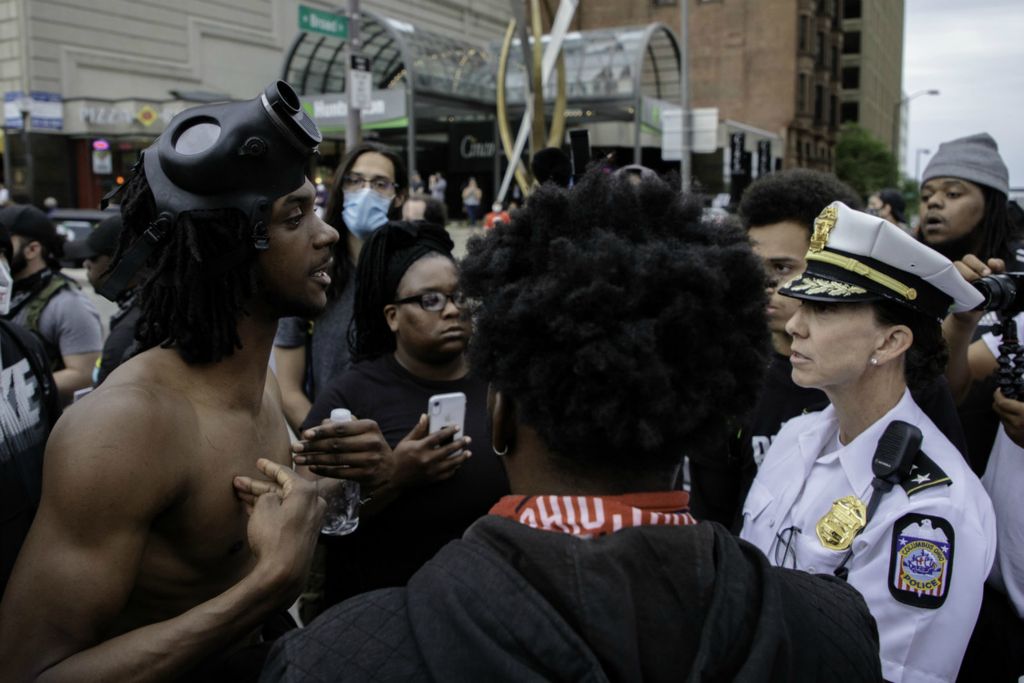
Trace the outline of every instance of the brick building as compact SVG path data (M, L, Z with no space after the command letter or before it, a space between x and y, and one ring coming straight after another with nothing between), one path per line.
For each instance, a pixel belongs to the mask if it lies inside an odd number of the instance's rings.
M842 24L844 35L841 63L841 89L840 124L854 123L866 129L875 137L893 147L894 154L899 152L903 114L899 105L902 95L902 81L904 0L844 0Z
M841 108L849 120L860 122L883 140L890 139L878 131L891 130L894 104L899 102L902 53L903 0L690 0L689 43L690 96L692 107L718 107L721 119L738 121L779 135L783 141L783 167L804 167L832 170ZM581 29L661 21L678 32L680 27L679 0L650 0L634 3L604 1L581 3L574 26ZM843 68L853 66L854 55L861 61L859 88L842 89ZM848 46L844 49L844 16L858 41L856 53ZM844 11L844 1L852 6ZM858 19L850 19L855 9Z

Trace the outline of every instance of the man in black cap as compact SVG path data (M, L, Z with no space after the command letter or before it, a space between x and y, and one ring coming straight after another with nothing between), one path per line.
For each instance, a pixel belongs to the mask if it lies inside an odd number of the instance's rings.
M118 310L112 314L109 323L109 334L103 346L102 355L97 365L93 380L94 385L98 386L110 373L136 350L135 339L136 325L141 315L141 308L137 305L139 274L129 284L128 288L117 297ZM88 280L95 290L99 290L106 280L111 261L114 255L122 229L122 219L119 210L103 220L85 239L66 243L64 251L68 258L83 259Z
M0 596L4 592L10 573L38 506L41 489L43 455L48 435L61 412L58 394L41 341L22 327L0 317L0 437ZM0 224L0 314L6 313L10 303L12 284L9 263L13 250L10 234L6 227Z
M75 391L91 385L92 371L102 347L102 328L98 310L73 282L61 274L59 260L62 254L62 241L53 224L42 211L30 205L16 205L0 209L0 220L10 231L14 250L10 265L15 284L10 311L6 317L37 334L44 344L63 404L70 403Z
M314 213L315 189L305 172L322 136L287 83L276 82L253 100L202 106L181 112L142 157L121 195L123 226L118 256L100 292L114 300L143 268L139 340L144 350L126 362L96 390L67 410L48 440L42 501L0 606L0 655L6 680L98 680L161 679L236 681L254 679L262 663L261 649L277 635L269 626L299 595L310 563L325 505L311 482L296 478L290 467L289 441L276 386L267 371L279 316L315 316L325 305L331 247L338 235ZM273 492L256 500L241 483L273 485Z

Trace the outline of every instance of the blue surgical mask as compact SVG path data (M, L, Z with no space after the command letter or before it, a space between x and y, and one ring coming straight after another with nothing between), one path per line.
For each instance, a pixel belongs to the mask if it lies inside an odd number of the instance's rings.
M352 193L346 193L344 200L342 217L346 227L360 240L364 240L389 220L387 215L391 202L391 198L385 197L367 187Z

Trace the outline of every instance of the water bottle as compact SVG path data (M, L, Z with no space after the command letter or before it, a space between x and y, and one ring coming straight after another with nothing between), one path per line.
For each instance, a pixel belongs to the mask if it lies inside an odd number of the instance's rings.
M360 486L357 482L348 480L331 480L325 489L328 493L324 496L327 504L321 533L334 536L346 535L356 530L359 522ZM350 422L353 418L351 412L347 409L333 409L330 415L331 422Z

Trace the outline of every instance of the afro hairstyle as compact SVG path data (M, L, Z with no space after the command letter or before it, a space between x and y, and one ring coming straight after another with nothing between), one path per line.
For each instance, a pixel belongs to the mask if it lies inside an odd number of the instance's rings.
M752 183L743 193L738 209L745 228L765 226L784 221L794 221L804 226L810 235L815 219L825 207L837 200L856 210L863 210L863 202L855 190L832 174L808 169L791 169L762 176Z
M515 402L518 420L536 430L565 471L662 471L677 464L684 453L718 443L724 427L753 406L770 355L763 270L741 229L702 222L700 205L657 178L645 178L638 184L595 168L569 191L550 184L539 187L509 223L470 241L460 275L464 293L478 302L470 356L473 372Z

